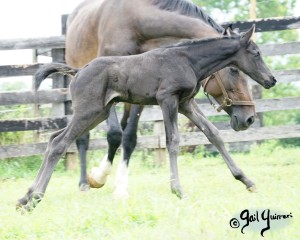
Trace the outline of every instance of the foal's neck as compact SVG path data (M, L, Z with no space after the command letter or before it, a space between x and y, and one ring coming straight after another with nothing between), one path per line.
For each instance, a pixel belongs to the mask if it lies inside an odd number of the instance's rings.
M240 49L240 42L238 38L214 38L216 39L211 39L191 41L186 44L178 45L178 51L182 51L188 60L196 75L197 79L201 80L209 76L215 72L220 70L225 67L235 62L235 58L234 57L236 52Z

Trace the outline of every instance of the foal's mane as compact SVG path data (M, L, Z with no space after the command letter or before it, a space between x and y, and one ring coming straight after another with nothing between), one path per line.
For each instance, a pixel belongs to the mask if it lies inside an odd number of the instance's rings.
M201 39L197 39L185 40L178 42L180 43L174 43L176 44L169 45L163 48L185 47L187 47L196 45L200 43L207 42L211 42L216 40L225 39L237 39L241 37L239 36L220 36L222 37L209 38Z
M185 0L152 0L153 4L158 6L161 9L169 11L178 11L180 14L193 17L198 18L202 20L209 25L214 28L217 32L221 33L224 29L218 24L208 15L206 14L202 8L192 3Z

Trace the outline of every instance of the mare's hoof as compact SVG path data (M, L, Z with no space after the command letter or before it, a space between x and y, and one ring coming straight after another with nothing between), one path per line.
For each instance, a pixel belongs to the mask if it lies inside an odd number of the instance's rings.
M116 189L113 194L114 198L119 199L128 199L129 197L128 191L125 189Z
M80 184L79 189L79 190L83 192L91 190L90 189L90 185L85 183L84 184Z
M99 183L93 179L91 175L88 175L88 182L90 187L93 188L100 188L104 186L104 184Z
M256 186L254 185L248 188L246 189L250 192L257 192Z

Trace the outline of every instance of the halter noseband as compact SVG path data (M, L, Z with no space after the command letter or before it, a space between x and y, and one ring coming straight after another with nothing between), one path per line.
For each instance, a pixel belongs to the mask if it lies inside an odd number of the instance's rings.
M203 88L204 92L204 93L207 97L211 105L219 112L226 107L229 107L233 105L253 106L255 105L253 101L235 101L230 98L229 98L228 94L220 77L218 72L214 74L204 80ZM224 97L222 104L218 107L213 103L208 94L206 91L206 88L208 83L210 79L214 79L212 78L216 78L218 86L219 86L221 90Z

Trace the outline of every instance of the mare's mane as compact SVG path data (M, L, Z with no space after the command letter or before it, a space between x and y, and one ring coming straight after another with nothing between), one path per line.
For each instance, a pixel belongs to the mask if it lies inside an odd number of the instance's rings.
M218 24L208 15L204 12L202 8L192 3L185 0L152 0L153 4L158 6L161 9L168 11L176 11L183 15L198 18L202 20L209 25L214 28L217 32L222 33L224 29L223 28L223 27Z

